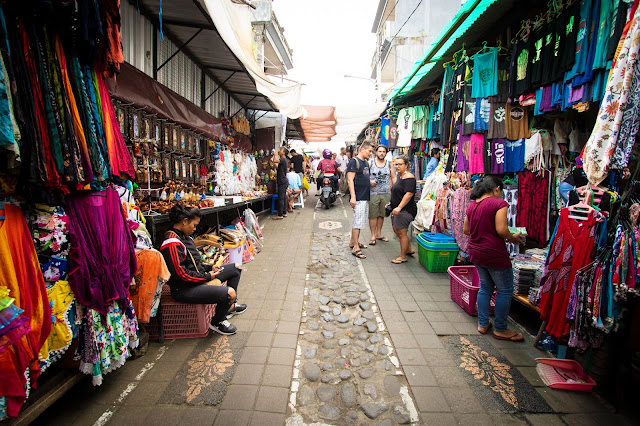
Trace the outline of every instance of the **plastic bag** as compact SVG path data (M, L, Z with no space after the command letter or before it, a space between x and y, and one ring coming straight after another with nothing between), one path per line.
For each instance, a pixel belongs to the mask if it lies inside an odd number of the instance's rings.
M302 184L303 190L309 190L310 186L307 180L306 176L304 176L302 180Z

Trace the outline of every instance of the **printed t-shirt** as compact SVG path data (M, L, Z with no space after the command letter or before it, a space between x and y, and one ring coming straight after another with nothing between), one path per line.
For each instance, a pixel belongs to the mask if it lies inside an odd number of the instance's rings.
M564 31L565 41L559 53L560 59L560 69L565 72L570 71L575 63L576 47L578 33L578 29L580 21L580 2L575 2L565 13Z
M479 202L472 201L466 212L469 223L470 234L469 247L470 261L475 264L490 268L499 269L508 269L512 266L504 240L497 234L496 230L495 221L496 213L501 209L510 206L507 202L501 199L494 197L487 197Z
M490 106L487 98L477 98L476 101L475 113L474 128L477 131L482 132L488 130L490 114Z
M354 188L356 197L356 201L370 201L370 189L369 166L367 161L361 160L357 157L353 157L349 162L346 173L355 172L354 183Z
M533 45L530 55L531 53L529 64L529 70L531 81L531 87L535 88L540 85L542 78L542 54L545 42L545 26L542 26L536 30L534 30L531 36L533 39Z
M484 53L479 53L473 56L474 62L472 86L472 92L471 94L473 98L484 98L496 95L498 91L497 83L498 81L498 52L497 48L490 48L488 52Z
M413 116L414 118L412 126L412 139L426 139L426 127L428 120L427 106L413 106Z
M471 93L471 88L468 84L464 88L464 94L463 117L463 121L461 135L469 135L474 132L476 100L472 98Z
M531 46L533 38L529 37L527 41L523 42L519 41L517 46L515 62L515 84L513 97L521 95L530 90L531 84L531 76L529 70L529 63L533 54L531 51Z
M505 123L506 115L505 103L490 103L490 116L488 126L488 138L492 139L497 138L506 138L506 125Z
M596 43L595 54L593 64L593 69L605 68L608 62L606 58L608 49L610 34L611 34L613 6L613 0L601 0L600 9L600 16L599 25L596 32Z
M484 151L484 134L472 134L470 137L469 169L469 173L472 174L484 173L484 161L483 157Z
M470 136L461 135L458 142L457 151L457 162L456 171L469 171L469 165L470 143Z
M505 110L506 116L505 120L506 134L507 139L513 140L530 137L529 124L527 108L516 104L512 105L507 103Z
M398 134L397 147L409 147L411 144L414 117L413 116L413 108L405 108L400 111L398 115L397 122Z
M505 171L505 139L493 139L491 142L492 155L491 160L491 166L490 168L491 174L503 174Z
M485 139L484 143L483 160L484 166L484 170L487 174L491 173L491 164L493 160L493 158L492 141L488 139Z
M591 18L592 0L583 0L580 4L580 20L578 24L575 57L575 63L571 69L565 76L565 81L569 81L575 77L582 74L586 71L588 55Z
M388 141L388 145L389 149L393 149L397 147L397 139L398 135L397 122L394 118L390 118L389 129Z
M387 117L383 117L381 120L381 137L380 144L384 146L388 147L389 143L390 119Z
M504 145L505 149L505 161L504 172L506 173L523 171L524 167L524 162L525 144L524 139L519 139L517 140L506 140Z

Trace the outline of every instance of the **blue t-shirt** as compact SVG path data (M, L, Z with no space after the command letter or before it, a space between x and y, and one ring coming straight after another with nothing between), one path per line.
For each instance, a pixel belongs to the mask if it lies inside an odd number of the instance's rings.
M497 85L498 81L498 48L490 48L488 52L474 55L474 62L472 82L472 89L471 98L484 98L497 95L498 91Z
M433 173L436 169L439 163L438 159L434 157L431 157L427 165L426 171L425 172L424 179L425 179Z
M519 139L517 140L506 140L504 146L504 156L505 160L504 173L524 171L524 163L525 143L524 139Z
M303 188L302 187L302 183L300 177L297 173L293 172L290 172L286 174L289 184L289 186L294 190Z
M383 117L381 120L381 135L380 144L384 146L388 147L389 143L390 121L391 120L387 117Z

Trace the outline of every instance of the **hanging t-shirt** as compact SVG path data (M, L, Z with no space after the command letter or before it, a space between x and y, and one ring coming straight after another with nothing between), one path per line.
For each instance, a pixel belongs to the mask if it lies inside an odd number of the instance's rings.
M534 30L531 36L533 40L533 44L529 64L529 70L531 81L531 87L536 88L540 86L542 79L542 54L545 43L546 29L546 25L541 25L538 29Z
M495 102L502 103L507 102L509 91L508 83L509 77L509 60L503 55L499 55L498 60L498 79L497 84L498 90L496 95L491 96L487 99L491 103Z
M490 139L501 138L506 138L506 134L505 115L506 114L505 103L490 103L490 116L488 126L488 133L487 137Z
M475 114L476 100L472 98L471 94L472 90L471 86L465 84L464 91L464 105L462 115L463 119L461 135L469 135L474 132Z
M612 23L606 58L609 61L613 60L627 20L628 8L630 7L630 3L628 3L624 0L614 0L612 7L613 10L611 19Z
M601 0L594 0L592 3L592 8L587 28L588 34L588 45L585 63L585 70L583 74L575 77L572 82L573 87L584 84L591 81L593 79L594 61L597 42L597 34L599 25L600 3ZM591 87L586 87L583 99L583 101L591 101Z
M414 117L413 116L413 108L403 108L398 114L397 123L398 133L397 148L405 147L409 147L411 144Z
M529 37L529 39L523 42L519 41L517 45L515 64L515 83L514 92L512 97L520 96L530 90L531 84L531 76L529 70L529 63L533 54L531 48L533 37Z
M412 107L412 111L413 120L412 125L412 139L424 139L425 136L424 131L424 124L426 121L425 107L420 105Z
M524 139L519 139L517 140L506 140L504 145L505 155L504 153L505 158L504 173L518 172L524 170L524 163L525 143Z
M472 174L484 173L484 161L483 157L484 151L484 134L472 134L470 137L469 169L469 173Z
M506 119L505 117L506 135L507 139L516 140L530 137L529 125L527 108L516 104L507 104L506 105Z
M607 55L612 24L613 12L613 0L601 0L599 25L597 30L596 39L596 47L593 65L593 69L605 68L607 65Z
M490 172L491 174L491 165L493 160L493 156L492 141L488 139L485 139L484 141L483 164L485 173L489 174Z
M476 131L483 132L488 130L490 114L490 106L487 98L476 98L475 113L474 128Z
M557 30L561 27L557 24L561 21L557 18L545 26L545 35L541 61L542 61L542 66L541 79L538 86L542 86L551 85L554 80L553 77L553 71L552 67L556 56L556 46L559 41L557 34Z
M565 81L568 81L574 78L575 76L583 74L586 70L588 54L591 19L592 0L583 0L580 4L580 20L578 25L575 56L575 62L571 70L566 73L565 77Z
M459 139L457 150L457 162L456 171L460 172L463 171L469 171L469 165L470 143L470 136L461 135Z
M565 13L564 32L565 30L565 41L559 54L560 58L560 67L564 73L571 70L575 63L575 60L577 44L578 31L580 20L580 2L575 2Z
M389 127L388 141L388 145L389 149L395 149L397 146L397 136L398 138L397 122L394 118L390 118Z
M543 80L542 85L549 85L563 78L564 70L562 67L562 61L561 54L565 48L566 40L566 18L568 11L566 10L555 18L553 22L554 43L552 52L553 56L551 60L547 62L543 62Z
M380 144L385 146L388 147L389 143L390 119L387 117L382 117L381 119Z
M473 56L474 61L472 85L472 98L484 98L496 95L498 91L497 83L498 81L498 48L489 48L487 52L483 53L478 53Z
M438 138L440 135L440 127L439 122L440 124L439 102L434 104L430 107L430 112L428 133L427 138L432 139Z
M491 146L492 152L490 172L493 174L503 174L505 171L505 139L493 139L491 142Z

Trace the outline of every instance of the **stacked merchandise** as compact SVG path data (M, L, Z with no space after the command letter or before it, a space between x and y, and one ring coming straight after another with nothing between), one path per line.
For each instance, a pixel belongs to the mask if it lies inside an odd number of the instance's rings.
M532 250L524 254L520 254L513 258L512 262L514 273L514 294L527 296L533 292L536 292L542 277L542 272L545 256L540 257L534 253L536 251Z

